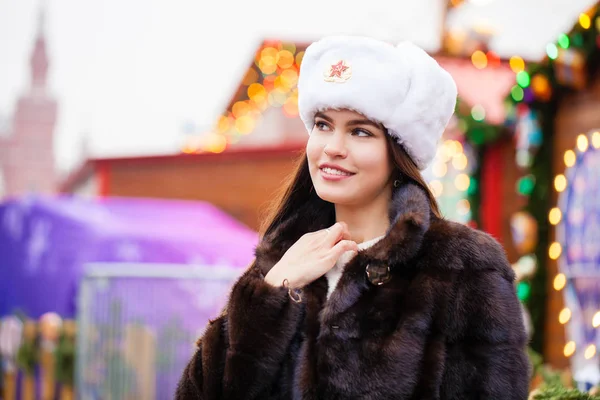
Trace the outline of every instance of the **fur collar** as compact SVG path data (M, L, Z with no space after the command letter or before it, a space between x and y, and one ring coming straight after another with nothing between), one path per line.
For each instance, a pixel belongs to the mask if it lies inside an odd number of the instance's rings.
M365 274L365 265L370 264L372 268L385 268L389 266L392 271L400 265L414 257L420 249L422 240L429 227L432 216L431 209L426 194L420 187L413 183L405 183L394 192L389 210L390 226L384 237L372 246L359 252L346 266L343 279L348 278L356 279ZM320 206L312 205L308 203L302 207L290 217L280 223L277 229L269 235L264 237L255 250L256 264L262 273L266 274L291 246L305 233L325 228L333 224L335 217L331 211L331 206L328 202Z
M394 193L389 208L390 226L384 237L372 246L361 251L345 265L343 273L331 295L327 299L328 283L325 275L303 288L303 304L306 313L304 330L307 340L305 350L307 356L306 365L300 368L302 380L306 380L305 385L314 387L318 378L315 374L318 353L315 349L323 327L334 329L338 316L358 302L364 292L389 286L375 287L369 282L366 275L366 266L390 269L394 282L394 275L409 272L408 261L417 255L421 247L422 240L430 225L431 209L424 191L414 184L408 183L400 186ZM280 223L277 229L263 239L255 251L256 258L255 265L265 275L295 241L305 233L331 226L335 220L333 213L328 215L331 205L319 210L317 206L305 206L298 210L287 220ZM344 335L356 336L355 329L349 325L343 327Z

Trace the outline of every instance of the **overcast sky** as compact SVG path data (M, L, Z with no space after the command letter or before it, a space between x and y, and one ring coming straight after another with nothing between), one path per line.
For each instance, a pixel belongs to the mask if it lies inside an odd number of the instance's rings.
M409 39L430 51L438 50L441 33L443 0L369 0L351 0L339 1L309 0L291 2L270 0L255 2L244 0L214 1L193 0L46 0L46 35L51 64L49 74L50 88L59 101L60 110L56 132L55 150L61 171L71 168L79 162L82 136L87 135L92 156L175 152L185 124L208 128L226 105L262 39L266 37L305 41L311 41L328 34L364 34L387 40ZM497 51L505 56L519 54L527 58L541 58L547 42L572 26L579 12L594 3L588 0L470 0L478 4L468 4L449 18L448 24L459 26L482 22L493 26L498 35L493 43ZM41 0L0 0L0 119L11 117L17 97L29 86L29 59L37 26L37 16Z

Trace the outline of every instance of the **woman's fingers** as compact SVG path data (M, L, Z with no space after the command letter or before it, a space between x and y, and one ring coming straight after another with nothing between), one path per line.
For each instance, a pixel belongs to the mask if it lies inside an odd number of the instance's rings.
M340 240L331 250L330 256L334 258L337 261L341 255L347 251L353 251L358 252L358 247L355 241L349 240Z
M329 228L328 228L323 231L327 232L326 238L325 240L328 245L332 247L341 240L346 239L350 239L350 234L346 222L337 222Z

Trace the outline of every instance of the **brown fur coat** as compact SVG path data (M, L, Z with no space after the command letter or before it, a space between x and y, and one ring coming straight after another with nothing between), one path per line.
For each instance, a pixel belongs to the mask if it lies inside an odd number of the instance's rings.
M527 340L520 306L513 286L514 274L500 245L487 234L435 217L422 190L409 183L396 191L390 210L390 228L385 237L371 247L360 251L345 267L343 274L330 298L326 300L327 280L323 276L303 289L303 303L291 302L286 289L271 286L263 281L264 276L283 254L303 233L320 229L314 209L299 210L272 235L263 239L255 251L256 260L234 286L224 313L210 323L182 376L176 395L176 399L292 399L305 400L328 399L491 399L527 399L530 367L526 351ZM380 286L372 285L366 277L365 267L391 269L392 280Z

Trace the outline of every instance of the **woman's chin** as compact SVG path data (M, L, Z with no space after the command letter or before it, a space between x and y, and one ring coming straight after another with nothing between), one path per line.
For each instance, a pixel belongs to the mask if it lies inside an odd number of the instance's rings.
M347 190L339 189L322 188L318 189L316 187L316 192L319 197L323 200L331 203L338 204L342 204L351 203L354 197L350 195Z

